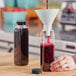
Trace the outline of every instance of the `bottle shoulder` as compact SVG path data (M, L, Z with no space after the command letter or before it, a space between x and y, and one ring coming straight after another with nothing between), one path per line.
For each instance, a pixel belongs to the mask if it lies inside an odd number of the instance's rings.
M17 25L16 28L21 29L27 29L27 26L26 25L22 25L22 26Z

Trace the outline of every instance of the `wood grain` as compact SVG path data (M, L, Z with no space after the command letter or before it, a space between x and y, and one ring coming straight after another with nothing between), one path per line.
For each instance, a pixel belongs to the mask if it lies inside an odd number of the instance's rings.
M40 65L39 59L33 58L30 57L29 61L29 65L25 66L15 66L13 62L14 60L13 56L14 58L13 53L0 52L0 76L76 76L76 71L62 72L44 72L46 73L42 72L44 73L38 75L34 74L31 74L31 70L34 68L40 68L40 66L39 63Z

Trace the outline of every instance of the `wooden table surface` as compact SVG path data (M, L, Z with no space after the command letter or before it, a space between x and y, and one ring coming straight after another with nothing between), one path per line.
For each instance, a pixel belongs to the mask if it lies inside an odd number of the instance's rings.
M43 72L43 73L38 75L34 74L31 74L31 70L34 68L40 68L40 67L39 63L40 65L39 59L31 58L30 57L29 64L30 65L24 66L15 66L13 62L14 61L13 57L13 53L0 52L0 76L76 76L76 71L74 70L75 71L63 72Z

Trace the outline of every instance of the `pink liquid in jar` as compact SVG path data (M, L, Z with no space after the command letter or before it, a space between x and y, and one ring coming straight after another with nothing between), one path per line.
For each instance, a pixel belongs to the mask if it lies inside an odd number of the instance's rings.
M52 61L53 63L54 59L54 43L50 42L48 43L41 43L41 60L40 58L41 62L40 60L41 64L41 67L43 71L50 71L50 65Z

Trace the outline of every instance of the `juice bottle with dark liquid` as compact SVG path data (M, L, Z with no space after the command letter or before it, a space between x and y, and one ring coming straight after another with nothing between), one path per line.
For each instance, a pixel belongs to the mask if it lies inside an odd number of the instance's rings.
M17 26L14 31L14 63L15 65L19 65L22 66L23 65L27 65L29 60L29 58L28 54L29 50L28 45L29 47L28 42L29 42L28 38L29 40L28 35L28 29L25 25L25 22L17 22Z
M53 63L54 59L54 45L55 43L54 38L54 34L52 30L50 33L51 36L46 36L46 31L43 31L42 34L42 38L40 46L41 44L40 48L41 54L40 61L41 59L40 63L41 61L40 65L41 63L41 67L44 72L49 71L50 71L50 65L52 61Z

